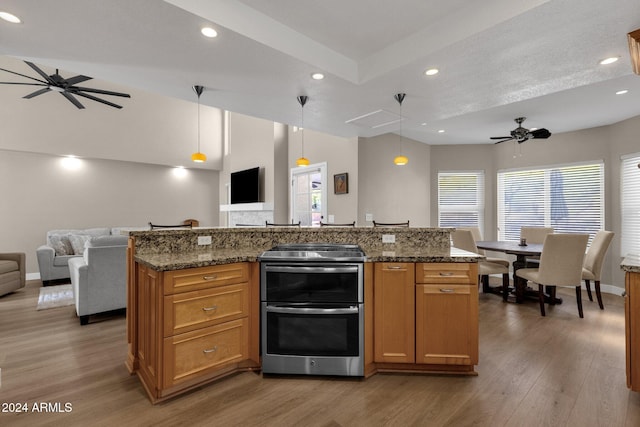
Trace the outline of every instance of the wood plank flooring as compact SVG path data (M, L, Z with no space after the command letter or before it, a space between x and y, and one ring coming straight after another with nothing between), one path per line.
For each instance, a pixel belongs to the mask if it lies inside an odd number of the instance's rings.
M86 326L80 326L73 306L40 311L35 311L40 281L30 281L24 290L0 298L0 362L1 374L0 403L5 411L10 403L26 403L30 412L21 414L0 412L0 426L13 426L327 426L640 426L640 394L626 389L623 298L604 294L605 311L600 311L596 302L584 301L585 319L579 319L572 290L558 290L565 301L561 306L549 307L546 318L541 318L535 301L520 305L505 303L496 295L480 295L480 362L477 377L429 376L378 374L366 380L357 379L269 376L252 373L242 373L161 404L152 406L136 376L129 376L124 364L126 349L124 316L99 319ZM71 412L32 413L33 404L72 404Z

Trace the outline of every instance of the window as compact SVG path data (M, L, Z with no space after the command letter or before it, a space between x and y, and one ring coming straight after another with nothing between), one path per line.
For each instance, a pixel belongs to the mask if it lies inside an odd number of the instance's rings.
M640 152L636 154L622 157L621 166L621 214L622 218L621 235L621 255L624 256L631 253L636 254L640 253L640 158Z
M592 236L604 227L604 164L600 163L576 164L524 170L507 170L498 172L498 239L503 240L518 240L521 226L553 227L556 233L588 233Z
M484 217L484 171L452 171L450 172L439 172L438 177L438 223L440 227L467 227L478 226L483 233Z

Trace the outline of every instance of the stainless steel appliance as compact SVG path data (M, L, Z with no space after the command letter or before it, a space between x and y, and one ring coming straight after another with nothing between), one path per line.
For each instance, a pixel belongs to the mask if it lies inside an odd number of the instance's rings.
M259 257L261 273L262 369L264 373L322 375L364 376L363 322L364 318L363 297L363 266L365 255L358 245L314 244L283 244L265 252Z

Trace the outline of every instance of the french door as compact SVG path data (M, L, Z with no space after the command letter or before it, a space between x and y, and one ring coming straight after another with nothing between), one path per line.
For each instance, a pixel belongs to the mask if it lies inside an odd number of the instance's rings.
M326 171L327 167L326 163L320 163L307 166L291 168L291 181L290 204L291 218L293 223L300 222L302 226L319 226L321 221L327 216L327 175Z

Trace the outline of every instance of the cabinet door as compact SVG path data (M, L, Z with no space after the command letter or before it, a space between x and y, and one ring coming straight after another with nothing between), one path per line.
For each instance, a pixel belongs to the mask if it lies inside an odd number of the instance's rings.
M478 291L476 285L460 284L422 284L416 286L416 362L426 364L455 365L476 365L478 361Z
M161 308L161 275L157 272L138 263L137 310L137 357L140 370L145 382L152 390L156 388L158 383L159 369L160 362L159 357L161 338L158 319Z
M640 351L637 350L640 344L640 322L638 313L640 313L640 273L632 272L626 272L625 279L626 284L625 289L626 293L625 298L625 324L626 346L627 382L628 387L634 391L640 391Z
M374 275L374 361L390 363L415 363L415 358L415 271L413 264L403 263L376 263Z

